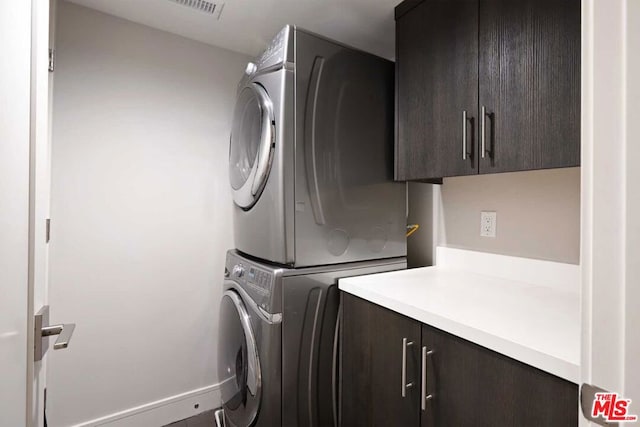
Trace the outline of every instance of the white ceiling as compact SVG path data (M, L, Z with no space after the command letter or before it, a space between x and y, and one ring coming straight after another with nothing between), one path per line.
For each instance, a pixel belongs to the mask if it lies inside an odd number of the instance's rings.
M210 0L219 3L225 2L220 21L216 17L167 0L68 0L75 3L132 21L206 43L255 56L259 54L276 33L286 24L293 24L387 58L393 58L395 38L393 12L394 6L401 0Z

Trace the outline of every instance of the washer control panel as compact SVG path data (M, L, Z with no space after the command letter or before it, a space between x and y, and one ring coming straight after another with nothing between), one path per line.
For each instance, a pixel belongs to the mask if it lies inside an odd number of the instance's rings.
M252 264L246 264L239 260L226 270L231 272L227 277L240 285L249 295L252 299L259 307L268 312L272 312L272 297L275 278L273 272L258 267Z
M248 270L246 278L248 286L252 287L255 291L262 295L270 295L272 288L272 278L269 272L260 269L252 266Z

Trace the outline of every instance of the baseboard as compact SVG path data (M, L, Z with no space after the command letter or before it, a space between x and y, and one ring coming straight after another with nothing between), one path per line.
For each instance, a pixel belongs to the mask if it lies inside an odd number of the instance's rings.
M220 383L187 392L142 405L92 420L77 424L74 427L160 427L218 407L220 406Z

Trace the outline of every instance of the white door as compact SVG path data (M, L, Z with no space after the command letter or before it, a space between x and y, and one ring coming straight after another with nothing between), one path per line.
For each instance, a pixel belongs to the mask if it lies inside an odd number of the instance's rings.
M616 408L603 400L595 409L599 419L620 422L640 415L640 192L640 84L637 79L640 74L640 2L636 0L583 0L583 43L582 78L583 82L582 141L582 324L582 382L619 395L608 395L620 404ZM582 411L593 417L594 393L600 390L583 385ZM581 417L581 425L588 425L587 418Z
M0 342L0 425L43 427L46 357L36 362L34 352L34 314L46 304L47 292L47 220L49 208L49 133L49 87L48 62L49 40L49 2L40 0L26 1L0 1L0 42L4 56L0 64Z
M30 94L31 10L30 2L13 2L2 1L0 5L0 41L4 58L0 62L0 270L0 374L0 424L17 426L26 425L27 389L28 329L29 321L27 307L29 292L28 281L29 233Z

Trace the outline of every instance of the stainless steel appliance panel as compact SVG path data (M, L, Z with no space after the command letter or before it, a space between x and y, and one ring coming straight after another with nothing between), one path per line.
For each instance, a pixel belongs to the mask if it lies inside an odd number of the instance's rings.
M256 84L264 88L273 106L274 118L274 143L271 166L262 190L254 204L245 209L234 203L234 232L237 248L248 254L265 260L286 264L293 264L295 259L294 249L293 188L294 184L293 101L294 74L292 70L282 68L254 75L245 85ZM244 157L254 157L251 140L260 139L260 135L254 135L241 141L232 139L231 154L234 150L233 144L244 142L243 146L234 149L248 153ZM235 176L241 176L241 172L234 173L233 170L242 168L242 163L237 165L230 156L230 179L233 180ZM255 111L254 116L259 114Z
M295 267L339 263L406 255L406 188L404 183L393 182L393 144L394 68L391 62L302 31L298 29L295 34L296 95L295 256Z
M383 261L374 261L348 264L339 266L284 271L282 281L283 314L282 331L282 391L283 395L282 416L282 425L287 427L302 426L314 427L337 426L338 380L338 332L339 291L337 285L339 278L397 270L406 269L406 258L396 258Z

